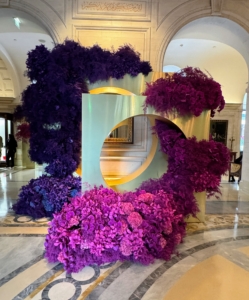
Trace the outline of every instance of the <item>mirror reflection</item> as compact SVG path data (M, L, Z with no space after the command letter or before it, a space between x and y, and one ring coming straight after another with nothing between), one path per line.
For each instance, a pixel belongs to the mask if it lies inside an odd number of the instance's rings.
M107 138L105 139L105 143L125 143L132 144L133 142L133 136L134 118L132 117L130 118L129 118L116 125L109 134Z

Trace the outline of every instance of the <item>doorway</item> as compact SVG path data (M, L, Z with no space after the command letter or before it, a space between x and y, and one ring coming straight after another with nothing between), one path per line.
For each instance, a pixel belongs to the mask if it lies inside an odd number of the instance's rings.
M8 137L9 134L13 134L14 131L13 126L13 115L8 113L0 113L0 166L5 166L6 164L6 145Z

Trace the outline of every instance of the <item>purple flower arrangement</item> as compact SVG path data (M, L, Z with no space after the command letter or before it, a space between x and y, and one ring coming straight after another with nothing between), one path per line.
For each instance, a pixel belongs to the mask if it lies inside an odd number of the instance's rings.
M62 209L63 204L70 201L70 199L81 191L81 177L74 177L70 175L62 179L44 175L36 179L32 179L26 186L22 186L19 195L18 202L13 205L13 209L17 214L33 216L31 217L35 218L48 217L52 217L53 213L58 212Z
M204 140L198 142L195 137L187 139L184 137L182 133L172 129L164 122L156 120L156 124L154 127L154 131L157 135L160 141L161 151L168 155L168 168L167 173L163 175L160 179L156 180L156 184L153 184L149 181L142 184L141 188L150 192L155 192L154 187L158 190L162 189L167 192L171 192L167 189L172 188L172 193L176 194L181 191L180 186L187 191L189 188L189 193L206 191L208 196L221 193L220 192L219 188L221 177L229 168L230 156L230 152L228 148L221 143L212 140L208 141ZM191 198L190 194L187 198Z
M152 70L149 62L141 61L140 56L131 46L125 45L119 48L116 52L103 49L97 45L90 48L83 47L75 41L67 40L62 44L58 44L50 51L43 45L38 46L33 50L28 53L28 58L26 62L27 68L27 75L30 79L31 83L23 93L22 98L22 105L18 107L15 113L17 119L21 114L30 125L30 156L32 160L40 164L44 163L48 164L46 171L53 176L63 178L75 171L80 162L81 114L81 95L88 92L87 80L91 83L101 80L106 80L111 77L118 79L123 78L126 73L136 77L141 71L145 76ZM55 128L54 124L58 124L59 122L60 126Z
M229 151L223 144L212 141L197 141L195 137L186 139L181 132L173 129L167 124L157 119L154 129L161 143L161 150L168 155L168 170L160 179L151 179L145 182L134 192L118 193L108 188L96 187L72 199L70 203L66 203L59 213L54 214L45 243L46 256L50 262L60 261L68 272L77 272L85 266L93 264L101 264L118 260L128 260L145 264L153 262L155 258L169 260L172 254L185 235L186 225L184 218L190 215L195 215L199 209L194 194L196 192L207 191L211 195L219 192L220 176L228 170L230 156Z
M80 195L81 179L72 176L80 161L81 135L81 94L88 92L87 82L93 83L99 80L106 80L111 77L121 79L126 74L136 76L140 73L146 75L152 70L149 62L141 62L139 54L129 45L121 46L116 52L103 49L97 45L90 48L83 47L73 41L66 40L63 44L58 44L50 51L42 45L28 53L27 66L27 75L32 82L22 94L22 105L17 108L15 113L16 119L24 118L30 124L30 158L40 164L47 163L46 171L52 176L42 176L37 179L32 179L29 184L21 188L18 201L12 208L18 214L26 214L36 218L53 216L45 243L46 256L50 262L62 262L67 272L76 272L88 265L127 260L148 264L159 258L168 260L185 235L185 216L198 213L198 207L194 196L195 192L207 191L209 196L219 192L220 177L228 168L230 155L227 147L213 141L198 141L194 138L186 139L182 133L171 128L161 121L157 121L154 130L160 141L162 151L168 155L168 170L161 178L147 180L135 191L121 194L104 187L95 187ZM205 109L210 109L212 117L216 110L221 111L225 104L219 84L198 69L188 67L173 75L147 85L145 106L153 106L157 112L199 116Z
M140 54L135 51L129 44L119 48L116 52L103 49L97 45L90 48L83 47L73 41L67 40L62 44L58 44L50 52L43 44L28 53L27 66L27 75L32 82L22 94L22 105L17 106L14 114L15 120L27 121L18 127L17 138L23 140L29 138L30 148L29 152L31 160L40 164L47 163L45 171L53 177L41 177L35 180L31 180L28 185L22 187L17 204L13 207L16 213L30 215L34 217L52 216L53 212L60 211L63 203L68 201L69 197L68 191L75 186L75 190L80 191L79 179L73 179L71 175L77 168L80 162L81 136L81 101L82 93L88 93L87 81L93 83L99 80L106 80L110 77L117 78L123 78L126 73L136 77L141 71L145 76L152 70L149 62L140 61Z
M54 214L54 217L50 224L49 232L45 240L46 256L50 262L55 262L60 261L68 272L77 272L85 266L93 264L99 264L120 260L129 260L146 264L153 262L155 258L169 259L177 244L181 242L185 232L185 224L182 214L178 213L172 196L162 191L152 194L141 190L134 192L129 192L122 194L101 186L100 188L95 187L82 195L74 197L71 202L64 205L61 212Z
M199 116L204 110L211 110L211 116L215 116L215 109L219 112L224 108L225 102L222 93L220 84L213 80L213 78L209 77L197 68L187 67L175 73L171 76L167 76L166 78L161 78L152 83L147 84L147 88L144 94L146 96L145 107L150 106L155 108L156 112L170 114L178 114L182 116L189 115Z

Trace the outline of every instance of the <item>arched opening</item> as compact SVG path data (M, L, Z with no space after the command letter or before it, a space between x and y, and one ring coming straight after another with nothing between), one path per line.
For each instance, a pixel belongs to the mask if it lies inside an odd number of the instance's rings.
M54 45L54 42L44 25L31 15L24 12L23 11L10 8L0 8L0 88L0 112L12 113L15 107L20 101L22 91L24 90L29 83L27 79L24 75L26 70L27 53L39 45L44 44L48 49L52 49Z
M248 73L249 59L247 54L249 45L248 38L248 33L238 24L228 19L214 16L212 17L204 17L193 21L184 26L174 35L167 48L164 56L163 69L164 71L166 66L173 65L183 68L188 66L200 68L204 72L209 73L214 79L221 84L223 95L226 102L226 107L220 114L216 114L214 120L227 121L227 138L226 145L230 147L230 140L234 140L232 151L240 153L241 107L248 81Z

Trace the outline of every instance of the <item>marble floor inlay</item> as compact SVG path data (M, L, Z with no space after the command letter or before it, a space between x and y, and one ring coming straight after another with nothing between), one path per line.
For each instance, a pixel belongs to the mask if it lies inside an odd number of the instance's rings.
M156 260L153 264L146 266L129 262L118 262L101 266L94 265L86 267L78 273L67 274L60 263L49 264L44 257L44 242L50 220L46 218L36 219L27 216L15 215L11 207L17 201L19 189L31 179L40 176L39 170L23 170L15 168L10 170L0 169L0 300L19 300L23 299L46 300L98 300L190 300L209 299L222 300L247 299L249 294L247 286L249 270L249 197L239 197L239 185L235 183L228 183L223 177L221 189L222 194L219 200L214 197L206 201L206 215L204 223L187 223L187 236L177 249L178 253L169 261Z

